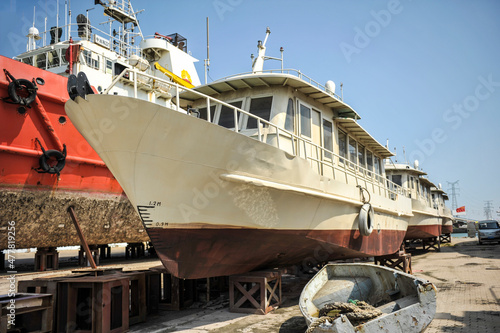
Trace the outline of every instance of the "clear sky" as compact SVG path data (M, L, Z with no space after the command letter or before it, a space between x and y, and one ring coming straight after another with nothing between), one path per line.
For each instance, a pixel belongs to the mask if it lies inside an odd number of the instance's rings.
M344 101L353 107L361 116L360 124L381 143L389 142L389 149L397 151L397 162L420 160L420 166L434 183L439 183L451 194L449 183L459 181L458 206L466 206L468 218L483 219L486 201L491 201L494 218L500 210L500 44L500 1L496 0L398 0L356 0L217 0L199 1L145 0L132 2L135 10L146 9L137 15L144 35L179 33L188 39L188 50L200 61L197 68L203 83L203 61L206 57L206 16L210 19L210 80L251 70L250 54L257 54L257 40L264 40L267 25L272 30L267 45L267 55L280 57L279 47L284 47L284 67L298 69L322 84L331 79L337 83L337 94L342 81ZM27 31L33 20L33 6L37 4L36 25L43 32L46 15L49 27L56 24L56 0L0 0L0 54L11 57L24 51ZM101 8L91 0L72 0L71 5L73 18L91 8L89 16L93 25L106 21ZM60 0L60 25L64 24L64 0ZM280 68L279 62L267 61L264 69Z

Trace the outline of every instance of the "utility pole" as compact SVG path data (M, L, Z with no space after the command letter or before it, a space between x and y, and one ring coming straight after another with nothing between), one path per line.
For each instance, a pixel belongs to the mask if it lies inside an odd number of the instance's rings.
M490 199L489 201L485 201L485 205L484 210L485 218L488 220L492 219L493 207L492 201Z
M454 182L447 182L449 186L451 186L452 187L448 189L448 191L450 194L452 201L452 209L454 216L456 213L456 209L458 208L457 201L457 197L459 194L459 188L458 186L459 180L458 180Z

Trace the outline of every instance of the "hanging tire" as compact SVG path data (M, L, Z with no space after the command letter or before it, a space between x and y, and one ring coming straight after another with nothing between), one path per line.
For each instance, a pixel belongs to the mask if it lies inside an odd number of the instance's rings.
M24 106L28 106L35 101L37 90L35 86L31 81L24 79L19 79L9 83L8 88L8 94L12 102L12 103L19 104ZM18 91L24 89L28 92L28 96L26 97L19 96Z
M359 221L359 230L362 236L368 236L372 233L373 229L374 221L374 213L373 208L369 203L365 203L361 208L358 219Z
M47 150L41 155L39 160L40 168L44 173L54 174L58 174L61 172L65 165L65 158L66 158L65 154L57 150ZM51 166L48 162L51 158L53 158L57 160L57 164L55 166Z

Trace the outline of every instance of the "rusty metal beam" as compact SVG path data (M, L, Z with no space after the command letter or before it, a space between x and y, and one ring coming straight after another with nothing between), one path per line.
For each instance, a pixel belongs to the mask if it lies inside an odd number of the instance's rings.
M82 231L75 214L73 206L69 206L67 210L69 213L74 224L82 245L84 249L87 256L88 261L89 261L92 268L95 269L97 268L96 264L93 258L92 253L86 241Z

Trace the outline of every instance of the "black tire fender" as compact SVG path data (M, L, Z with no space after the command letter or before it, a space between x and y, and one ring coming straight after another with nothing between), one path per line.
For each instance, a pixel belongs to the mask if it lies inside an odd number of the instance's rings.
M373 208L370 203L365 203L361 208L358 218L359 224L359 230L362 236L368 236L372 233L373 229L374 221L374 212Z
M61 172L65 165L66 159L66 155L63 153L57 150L47 150L41 155L39 159L40 169L44 172L51 174L58 174ZM57 164L54 166L50 166L48 162L51 158L53 158L57 160Z
M34 83L26 79L19 79L9 83L8 88L8 94L12 102L12 103L19 104L24 106L28 106L35 101L37 93L37 89ZM28 93L28 97L22 97L18 95L17 91L25 88Z

